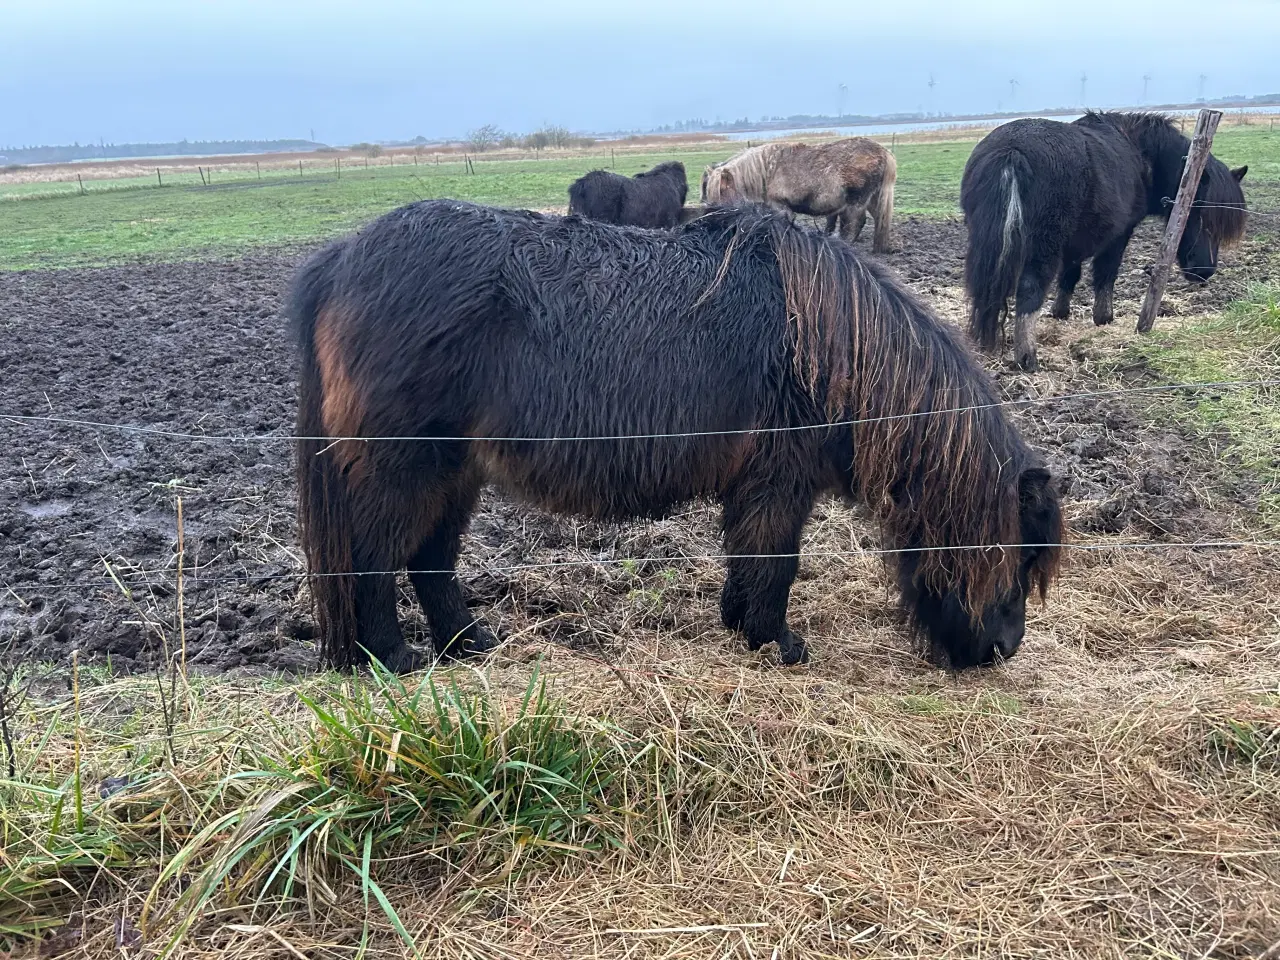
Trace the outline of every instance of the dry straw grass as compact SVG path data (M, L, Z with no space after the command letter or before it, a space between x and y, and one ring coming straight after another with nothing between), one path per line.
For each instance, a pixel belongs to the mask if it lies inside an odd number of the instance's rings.
M785 671L749 656L714 624L716 565L686 558L631 569L524 572L500 585L495 607L511 638L482 674L456 668L461 683L488 692L508 728L539 669L555 700L540 710L569 729L590 730L614 779L603 790L595 843L522 850L469 836L423 812L420 826L445 833L381 847L368 868L423 957L1258 956L1280 936L1280 608L1264 587L1279 582L1270 559L1179 554L1079 554L1051 607L1034 613L1028 650L1003 668L953 679L918 659L889 613L878 561L805 562L792 611L816 650L815 666ZM77 727L66 695L37 697L18 720L23 779L69 792L76 739L82 744L87 826L51 825L51 806L6 786L6 867L44 851L65 859L50 875L70 884L25 894L33 910L2 909L3 923L73 920L51 941L86 956L114 956L140 937L148 954L166 944L183 912L166 911L219 851L214 842L177 871L174 856L195 831L238 805L229 777L278 761L271 790L287 789L324 726L322 714L356 687L325 676L288 684L194 678L178 695L176 729L166 731L157 681L84 678ZM258 887L274 860L247 858L178 945L174 955L348 956L360 948L391 956L409 952L386 914L367 900L358 872L315 863L286 902ZM679 544L692 552L710 545L714 529L706 511L623 532L613 548L640 556ZM841 507L818 515L805 547L847 548L861 530ZM593 553L610 532L561 520L543 535ZM113 775L140 780L99 805L95 785ZM87 863L104 858L103 832L123 855L99 870ZM164 865L187 882L153 883ZM1258 586L1238 589L1246 572Z

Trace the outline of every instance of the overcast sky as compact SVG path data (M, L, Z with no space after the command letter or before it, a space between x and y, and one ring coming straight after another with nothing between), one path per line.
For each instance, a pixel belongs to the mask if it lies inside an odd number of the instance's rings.
M564 0L0 0L0 147L71 142L304 137L340 144L363 140L458 136L487 122L520 133L550 122L584 131L647 128L696 116L711 120L837 111L840 83L848 87L844 108L853 112L1031 110L1079 103L1082 72L1089 105L1137 105L1149 73L1148 102L1186 101L1197 97L1203 72L1205 96L1280 92L1280 3L1275 0L875 0L730 0L597 2Z

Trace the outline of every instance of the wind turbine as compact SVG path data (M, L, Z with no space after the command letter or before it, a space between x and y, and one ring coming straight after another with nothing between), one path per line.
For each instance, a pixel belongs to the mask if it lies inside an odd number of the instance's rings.
M1087 74L1083 71L1080 77L1081 91L1081 106L1084 107L1087 101L1086 91L1087 79Z
M1199 76L1199 100L1204 101L1205 84L1208 79L1206 74L1202 73Z
M1148 92L1149 82L1152 76L1148 73L1143 75L1143 93L1142 102L1145 104L1148 98Z
M936 84L935 76L930 72L927 85L929 92L929 101L930 111L935 114L936 114L934 91Z
M1009 82L1011 90L1011 104L1016 100L1016 93L1017 87L1021 85L1016 78L1011 78Z
M840 83L838 86L838 117L843 117L845 114L845 106L848 90L846 83Z

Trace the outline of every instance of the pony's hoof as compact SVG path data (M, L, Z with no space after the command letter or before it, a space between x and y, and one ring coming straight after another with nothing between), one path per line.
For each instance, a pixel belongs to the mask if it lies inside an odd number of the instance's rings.
M1033 351L1025 353L1018 353L1015 359L1019 368L1026 372L1031 373L1038 372L1039 367L1037 354Z
M383 667L394 674L406 674L415 672L423 668L425 664L425 657L420 653L406 644L402 644L383 657L378 658Z
M457 660L484 655L498 646L500 641L488 630L480 625L473 625L453 638L438 650L438 657L447 660Z
M805 642L788 631L779 642L779 659L781 664L789 666L809 663L809 655Z
M1049 316L1053 319L1061 321L1065 321L1070 319L1070 307L1061 308L1056 306L1051 309Z
M1095 314L1092 321L1098 326L1105 326L1112 323L1114 319L1114 315L1109 314L1103 315Z

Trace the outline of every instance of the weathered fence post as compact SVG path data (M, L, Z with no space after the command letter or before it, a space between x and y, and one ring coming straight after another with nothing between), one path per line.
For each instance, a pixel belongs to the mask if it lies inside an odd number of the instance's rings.
M82 195L86 193L83 183L82 179L80 174L77 174L77 180L79 184L79 190Z
M158 186L162 186L162 182L160 169L157 166L156 171Z
M1160 306L1169 275L1210 151L1215 131L1223 115L1221 111L1202 109L1199 113L1178 190L1136 328L1140 334L1151 331Z
M303 175L303 164L300 158L298 162L299 171L300 179Z
M257 173L257 178L261 181L261 176L260 163L257 161L255 161L255 166Z

